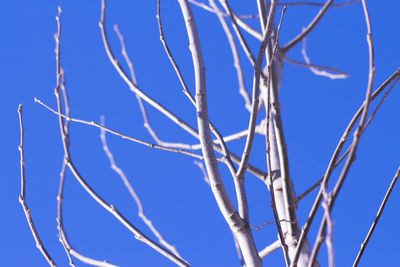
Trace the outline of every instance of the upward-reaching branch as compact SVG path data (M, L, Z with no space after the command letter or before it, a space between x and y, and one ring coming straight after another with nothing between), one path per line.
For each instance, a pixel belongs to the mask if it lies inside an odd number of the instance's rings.
M238 213L235 209L225 189L215 156L209 126L208 107L207 102L205 68L204 66L199 38L194 18L192 11L187 1L183 0L179 0L180 7L184 18L190 45L189 45L195 72L197 121L198 123L200 142L202 146L202 151L205 158L205 164L213 193L219 207L224 217L235 236L239 244L247 266L261 266L262 264L253 240L250 229L247 223L241 219Z
M287 52L305 38L314 28L319 22L328 10L331 5L332 5L333 1L334 0L328 0L325 4L320 10L316 16L305 29L293 39L281 48L281 52L284 54Z
M330 178L333 171L336 167L339 162L344 158L339 159L340 154L347 140L357 121L360 117L364 109L365 102L359 108L349 123L341 137L339 142L331 158L328 166L323 178L322 183L328 183ZM323 195L323 191L320 187L320 191L315 199L311 209L309 213L308 218L305 224L302 229L300 237L297 244L295 256L293 261L290 267L296 266L298 257L302 246L307 236L314 219L321 203ZM399 68L377 88L371 96L371 101L375 100L386 88L388 86L400 76L400 68Z
M376 216L371 226L365 239L362 244L354 263L353 262L353 267L357 267L366 248L371 237L374 232L375 228L377 225L381 216L382 216L383 212L391 193L400 175L400 166L394 176L390 185L380 206Z
M245 101L245 106L248 111L251 111L251 102L250 97L247 91L245 86L244 75L238 49L235 41L232 34L231 30L228 25L224 17L221 13L222 13L216 4L214 0L209 0L209 2L211 6L215 12L226 35L232 52L232 54L234 61L234 66L236 70L239 87L239 92L242 96Z
M117 266L105 261L97 260L83 255L74 249L71 244L64 228L63 206L64 200L64 186L67 170L68 154L64 152L60 174L59 190L57 198L57 228L59 232L59 240L63 246L69 259L69 263L71 267L76 267L71 256L72 256L87 264L104 267L115 267ZM61 62L61 34L62 30L61 19L61 6L58 9L58 14L56 17L58 30L54 37L56 45L55 51L56 59L56 72L57 82L55 90L56 97L61 99L61 94L64 102L64 111L67 117L70 114L69 101L65 86L65 77ZM63 144L64 142L69 150L69 143L70 145L69 134L69 120L65 120L62 127ZM60 106L60 111L63 111Z
M20 145L17 147L20 152L20 157L21 179L21 192L19 197L19 201L22 207L32 233L36 243L36 246L40 251L50 266L55 267L57 266L52 258L44 246L41 240L37 231L31 215L31 211L28 207L26 201L26 187L25 170L24 147L24 132L22 114L23 107L21 103L18 108L18 112L20 125Z
M270 180L269 184L272 198L274 202L273 207L277 213L275 216L279 218L279 223L285 235L282 241L283 249L287 247L290 260L293 260L295 250L298 236L300 232L296 212L297 202L289 170L289 163L281 113L278 93L282 77L282 54L278 46L278 39L274 42L271 38L267 51L267 80L263 85L265 93L263 94L267 118L266 136L267 154L267 160L270 176ZM265 18L261 21L261 25L267 32L269 17L267 21L262 1L258 1L260 18ZM309 261L310 250L308 246L302 249L302 266L307 264ZM276 1L272 1L270 8L271 10ZM289 265L289 260L286 260L286 264Z
M116 58L114 56L109 44L107 35L106 31L106 27L104 19L102 19L99 24L101 31L103 42L107 55L109 59L120 76L126 83L129 86L130 90L142 98L142 99L155 108L175 123L184 130L194 137L199 139L199 133L189 125L166 108L152 98L146 94L134 83L132 81L120 65ZM264 180L267 174L261 170L251 165L250 164L248 170L256 176L262 180ZM230 153L232 160L237 163L240 162L240 158L234 154ZM216 144L213 144L213 148L219 153L223 153L222 149Z
M362 0L362 2L365 18L367 29L367 37L369 60L369 68L368 83L366 92L365 96L364 105L358 126L355 131L349 154L349 155L331 195L327 202L327 206L324 217L321 223L318 234L317 240L312 253L311 257L311 261L315 261L320 249L321 245L325 238L326 226L328 222L329 217L329 213L332 209L336 199L340 191L350 169L355 159L356 152L361 138L363 133L362 129L364 128L366 122L370 104L372 99L372 95L373 83L375 74L374 53L374 49L372 37L371 23L369 14L365 0ZM322 190L325 191L327 190L327 183L323 182L321 186Z
M180 266L189 266L189 264L185 261L159 245L145 235L120 213L116 207L108 203L96 192L93 189L85 180L80 174L73 162L69 148L68 138L65 134L65 130L64 117L62 110L62 101L59 88L58 86L55 91L57 102L60 133L64 150L65 155L66 165L70 170L77 180L81 185L93 199L105 209L109 212L129 230L134 234L135 238L141 241L160 253L161 254L175 263ZM105 0L102 3L101 15L102 13L102 21L104 21L105 5ZM57 86L61 85L60 84L60 77L61 76L57 75ZM58 59L58 67L60 61ZM59 74L59 71L56 72Z

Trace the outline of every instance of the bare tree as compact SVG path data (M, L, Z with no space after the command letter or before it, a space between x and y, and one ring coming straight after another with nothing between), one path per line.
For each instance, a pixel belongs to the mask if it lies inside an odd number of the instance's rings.
M152 138L151 142L132 137L105 126L104 118L100 123L71 117L61 58L61 7L57 19L58 31L55 36L56 43L57 81L55 92L58 107L54 108L38 99L34 100L57 116L64 154L57 205L59 239L68 257L70 266L75 266L75 259L96 266L116 266L113 264L84 255L73 247L65 233L63 215L64 181L66 172L70 172L91 197L131 232L134 237L179 266L189 266L196 263L185 257L161 233L143 211L145 207L126 174L118 165L107 143L106 132L155 149L178 153L197 159L195 163L201 169L224 219L233 235L241 265L250 266L268 266L268 255L281 247L283 253L282 266L319 266L318 257L322 245L326 243L329 266L335 266L333 234L334 224L332 209L354 162L361 138L385 100L400 78L400 69L395 70L380 86L374 85L375 68L373 35L366 1L349 1L337 5L330 0L323 4L312 2L284 2L256 0L258 14L242 15L231 7L227 0L200 2L193 0L178 0L181 14L184 20L194 73L195 83L194 89L188 85L168 44L168 36L164 35L162 20L162 2L157 0L157 18L161 42L188 99L193 106L197 127L191 126L153 97L139 83L140 77L136 77L133 63L128 55L123 35L115 25L114 29L122 48L121 53L126 62L120 63L110 45L106 18L107 10L106 1L102 0L99 26L105 51L112 66L136 97L144 122L144 126ZM283 77L284 62L309 69L316 75L332 79L345 79L348 74L336 68L312 64L306 52L306 38L318 25L330 8L337 7L345 8L350 5L362 5L365 18L365 29L369 51L369 66L368 81L362 104L353 116L340 139L323 176L305 192L297 193L290 172L290 166L279 93ZM231 50L238 83L238 93L242 96L245 108L248 112L248 127L242 131L227 136L223 135L217 125L211 123L202 45L207 37L199 35L198 24L191 8L200 8L210 12L210 16L216 16L226 35ZM100 128L103 147L112 168L120 177L138 207L138 215L154 237L149 236L90 186L79 170L71 154L69 129L71 121ZM265 184L271 199L270 210L275 220L259 227L251 226L247 192L244 180L250 176L256 177ZM282 44L279 37L285 25L286 6L316 6L320 8L311 22L289 42ZM150 124L147 106L151 106L197 140L197 144L166 142ZM20 200L39 249L52 267L56 265L44 247L36 230L25 200L25 177L23 145L22 105L19 110L21 126L21 171L22 187ZM270 224L276 226L277 240L264 248L258 248L254 239L257 229ZM357 267L400 173L399 169L396 173L370 230L354 262ZM264 136L265 161L262 169L252 164L250 158L256 134ZM317 193L305 224L301 225L297 211L299 202L317 188ZM243 54L252 67L251 72L252 86L251 91L246 87ZM229 146L230 142L242 138L246 141L240 155L235 154ZM289 59L288 52L298 45L302 45L301 53L305 62ZM317 235L312 237L309 232L319 210L323 212ZM236 200L227 192L226 183L234 183ZM248 37L258 41L256 54L251 51ZM221 172L224 164L232 175L227 179ZM331 176L335 168L340 173L335 182ZM253 23L246 20L257 20L259 25L256 29ZM379 99L378 103L373 110L371 104ZM309 244L315 238L315 244Z

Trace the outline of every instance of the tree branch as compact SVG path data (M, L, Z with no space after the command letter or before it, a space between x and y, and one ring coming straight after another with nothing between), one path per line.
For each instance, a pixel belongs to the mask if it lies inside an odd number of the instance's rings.
M317 240L311 255L311 260L315 260L318 254L320 248L325 236L325 228L328 220L329 214L332 209L338 194L339 193L344 181L346 178L351 166L355 159L355 155L358 147L358 145L363 133L362 130L365 124L367 118L368 112L372 97L372 90L375 72L374 55L374 50L372 38L371 24L369 15L365 0L362 0L363 8L366 22L367 30L367 40L369 51L369 71L368 84L365 97L364 104L359 124L355 131L354 136L349 155L336 184L332 192L331 198L327 203L327 208L318 233ZM327 187L327 183L323 182L321 187L325 192Z
M386 205L392 191L400 175L400 167L399 167L394 177L393 178L391 183L380 206L376 216L369 230L367 235L362 244L354 263L353 262L353 267L357 267L372 235L378 223Z
M270 174L269 177L269 187L271 198L271 204L275 221L277 226L279 239L282 246L286 267L290 264L288 245L285 240L287 232L283 230L282 220L286 221L286 208L277 208L285 205L284 201L278 201L275 194L276 190L282 191L282 188L274 188L278 177L277 173L281 168L275 164L280 157L276 152L276 139L275 130L273 130L273 122L276 118L271 116L271 101L275 102L277 96L272 93L273 90L277 90L275 80L275 72L273 75L273 67L276 52L277 52L279 44L279 35L282 23L284 13L286 9L285 7L282 12L281 19L278 27L278 31L272 52L270 47L267 52L267 62L268 64L266 68L267 74L267 79L263 84L265 88L266 98L265 102L266 114L266 140L267 162L268 170ZM260 18L266 18L264 2L258 1L258 7L260 14ZM270 16L278 1L272 1L269 14L267 21L271 20ZM265 26L265 19L260 21L265 34L268 30L268 21ZM271 154L271 142L273 149Z
M314 6L318 7L323 6L325 5L322 3L307 1L301 1L297 2L283 2L278 4L278 6ZM336 8L345 7L351 5L356 4L360 2L360 0L356 0L352 1L347 1L343 3L337 4L333 4L330 6Z
M278 249L282 246L280 240L278 240L273 243L269 245L259 252L260 257L263 258L264 258L273 252Z
M185 149L189 149L190 145L186 144L166 142L161 140L153 129L150 123L147 112L146 108L140 96L135 93L142 115L144 123L144 127L146 128L148 132L157 144L161 146L174 148ZM123 36L120 32L117 25L114 25L114 30L117 35L121 45L121 52L128 66L132 82L136 85L138 85L135 74L132 62L131 61L127 52Z
M328 183L332 173L336 165L337 160L344 146L347 141L349 136L355 125L355 124L361 115L364 108L365 102L359 108L349 123L342 136L331 158L328 166L323 178L323 182ZM304 226L303 226L301 234L297 244L295 256L291 266L292 267L296 266L297 260L302 246L304 242L315 217L322 199L322 192L321 188L315 200L311 209L307 220ZM379 86L374 92L371 96L371 101L381 94L384 89L400 76L400 68L398 68L392 75Z
M138 210L138 216L145 224L155 236L158 239L159 243L163 245L177 256L181 258L183 257L179 253L174 246L167 242L151 221L145 214L142 202L129 181L122 169L118 167L116 163L113 155L108 146L106 138L106 133L104 129L100 129L100 138L102 142L103 149L111 165L111 169L115 171L120 177L131 196L134 200L137 206ZM100 120L102 121L102 125L104 125L104 117Z
M248 33L257 39L261 41L262 39L262 34L261 34L256 30L242 20L242 18L249 17L249 15L242 16L243 15L238 15L234 14L234 17L240 27ZM210 7L203 3L197 3L199 2L193 0L189 0L189 2L198 6L210 12L214 13L218 13L222 16L226 16L228 17L232 16L228 13L225 13L221 11L216 11L214 8ZM251 16L255 18L259 16L257 15L254 16L250 15Z
M292 48L296 45L310 33L319 22L325 14L334 1L332 0L328 0L320 10L316 16L304 30L298 35L281 48L282 55L283 54L285 54Z
M107 55L109 59L120 76L127 84L132 92L133 92L140 96L142 99L155 108L179 126L184 130L199 140L199 133L194 129L167 109L140 90L138 86L134 84L122 68L119 63L114 56L111 50L106 32L105 23L105 8L99 24L99 26L101 31L103 42ZM249 171L257 177L263 180L267 175L266 173L259 169L249 164ZM241 161L238 157L232 153L231 154L232 160L237 163ZM214 144L214 149L220 153L222 153L222 149L218 145Z
M216 4L214 0L209 0L209 2L211 6L215 11L222 27L227 37L231 50L234 61L234 66L236 70L238 82L239 84L239 92L242 96L245 101L245 106L248 111L251 111L251 104L250 97L245 87L244 74L242 68L240 59L237 47L231 31L225 20L225 19L221 13L222 13Z
M261 261L254 243L249 226L242 220L232 204L223 183L215 156L209 126L208 109L207 105L205 77L205 69L197 30L192 11L187 1L183 0L179 0L180 7L184 18L190 45L189 45L195 72L197 120L200 138L200 142L202 145L202 151L205 158L205 163L211 186L213 193L221 212L238 241L246 263L249 266L261 266Z
M65 249L69 262L70 266L75 267L72 256L87 264L105 267L115 267L117 266L107 262L94 259L83 255L75 250L68 239L67 234L64 229L63 218L63 207L64 195L63 197L65 177L67 168L67 154L64 153L63 161L60 174L59 191L57 197L57 228L59 232L59 240ZM60 50L62 25L61 24L61 8L59 7L57 16L56 17L58 30L54 37L56 44L55 52L56 58L56 62L57 84L55 90L56 98L61 100L61 93L63 97L65 113L68 117L70 113L69 101L65 86L65 75L61 63L61 54ZM69 150L69 125L70 121L66 120L60 126L62 129L63 141L64 139ZM60 104L60 110L62 114L62 109Z
M20 145L17 147L20 153L21 185L21 192L19 198L19 202L21 205L31 231L36 243L36 246L39 250L50 266L54 267L58 266L56 264L46 249L41 240L34 223L31 215L31 211L28 207L26 200L26 185L25 170L24 147L24 132L22 114L23 107L21 103L18 108L19 119L20 127Z
M51 108L45 104L40 100L36 98L35 97L35 101L53 113L69 121L75 122L88 125L93 126L106 131L113 134L125 139L144 145L149 146L147 147L158 149L182 154L190 156L195 158L202 159L203 159L203 156L193 153L180 149L165 147L137 139L118 132L103 126L93 121L88 121L80 119L72 118L62 114ZM222 162L224 160L220 159L218 159Z

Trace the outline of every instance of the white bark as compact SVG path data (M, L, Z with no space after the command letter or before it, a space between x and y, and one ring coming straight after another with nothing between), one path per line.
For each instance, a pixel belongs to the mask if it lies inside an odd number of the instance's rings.
M248 223L243 220L235 209L225 189L218 166L218 163L215 156L213 146L209 125L208 110L207 104L205 76L205 69L203 61L200 43L196 26L190 6L186 0L178 0L184 17L190 45L189 45L192 56L195 74L196 86L196 104L198 127L200 137L200 141L207 171L213 193L219 208L224 217L235 236L238 242L247 266L263 266L257 251Z

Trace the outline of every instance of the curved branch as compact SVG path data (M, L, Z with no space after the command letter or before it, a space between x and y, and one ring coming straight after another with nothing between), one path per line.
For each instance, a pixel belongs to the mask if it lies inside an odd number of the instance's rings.
M330 197L327 201L327 207L318 233L317 240L311 255L311 261L315 261L326 235L326 226L329 220L331 210L340 191L350 169L355 159L356 152L363 133L362 129L364 128L372 98L372 90L375 73L374 52L374 47L372 37L371 23L369 14L365 0L362 0L362 4L364 12L367 30L367 37L369 60L369 68L368 83L364 103L364 105L358 126L355 131L352 143L350 149L349 155L335 186L330 195ZM327 183L323 181L321 188L324 194L327 189Z
M322 18L325 14L334 1L332 0L328 0L320 10L316 16L304 30L298 35L281 48L282 55L283 54L284 54L296 45L302 40L312 31Z
M196 95L196 100L197 118L200 140L202 147L202 151L205 158L205 163L212 190L220 210L232 231L237 239L247 266L262 266L261 259L260 259L248 224L241 219L238 213L235 209L227 193L223 183L214 152L209 125L208 109L206 96L205 69L197 30L192 11L187 1L183 0L179 0L180 7L184 18L190 45L189 46L192 56L195 73Z
M20 144L18 147L20 154L20 166L21 176L20 174L21 182L21 192L19 198L19 202L22 207L29 226L36 243L36 246L42 254L50 266L54 267L58 266L56 264L44 246L41 240L34 223L31 215L31 211L28 207L26 200L26 187L25 170L24 147L24 132L22 114L23 107L21 103L18 108L19 119L20 127Z
M109 44L108 39L106 32L105 21L105 6L102 12L102 16L99 25L105 50L109 59L120 76L125 82L129 86L130 90L140 96L142 99L155 108L179 126L184 130L193 136L198 139L200 138L198 132L175 115L166 108L143 92L137 85L135 85L122 68L117 60L114 56ZM267 175L267 174L261 170L251 165L250 164L248 170L257 177L263 181ZM236 163L240 163L240 158L232 153L231 154L232 160ZM215 143L213 146L217 152L222 153L222 149Z

